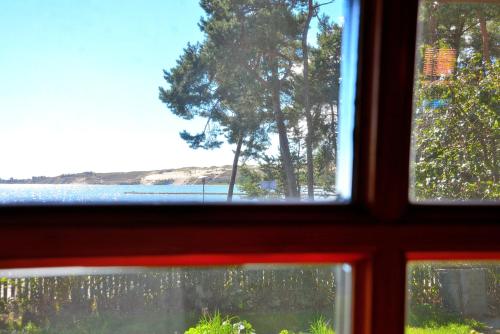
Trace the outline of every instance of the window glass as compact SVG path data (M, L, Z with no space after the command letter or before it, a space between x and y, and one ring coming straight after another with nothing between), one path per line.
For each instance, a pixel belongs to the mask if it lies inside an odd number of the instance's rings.
M40 203L63 204L128 203L291 201L348 201L351 191L352 147L357 50L358 6L355 0L321 1L304 0L234 1L195 0L183 1L47 1L24 0L0 2L0 29L8 33L3 36L0 60L0 204L21 204Z
M407 308L407 334L429 334L452 333L460 334L481 333L500 333L500 261L482 262L443 261L437 262L427 262L415 261L408 264Z
M64 268L9 270L0 271L0 333L55 333L59 334L80 333L187 333L268 334L305 333L320 334L349 333L350 305L351 270L349 264L339 265L253 265L221 267L151 269L141 268Z
M414 97L414 118L413 123L410 198L415 201L438 200L467 200L500 201L500 111L499 98L500 76L500 3L492 1L477 1L465 2L424 0L420 2L418 38L417 37Z

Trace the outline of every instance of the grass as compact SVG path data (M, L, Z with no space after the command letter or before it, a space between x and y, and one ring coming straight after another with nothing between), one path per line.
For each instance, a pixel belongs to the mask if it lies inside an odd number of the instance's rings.
M241 320L237 317L222 316L217 312L212 316L205 316L200 319L196 326L189 328L184 334L254 334L254 331L250 323L244 320Z
M406 334L468 334L475 333L475 329L480 332L485 328L484 324L472 319L466 319L456 314L448 312L442 308L433 305L425 304L411 305L408 321L408 325L405 331Z
M189 329L200 325L208 330L204 333L211 334L210 329L218 327L218 331L211 331L220 334L229 328L221 325L225 321L234 324L244 321L252 326L252 331L247 331L247 333L253 332L257 334L278 334L284 329L290 334L308 333L312 334L334 334L328 331L316 321L321 318L329 325L333 322L324 316L329 311L321 312L306 311L288 312L280 312L270 311L268 312L244 312L233 314L229 317L217 313L209 317L204 317L197 313L171 312L173 313L157 312L129 315L122 315L118 313L105 313L98 315L84 315L65 314L51 319L50 323L20 326L20 321L11 323L7 328L0 327L0 334L10 334L14 332L18 334L112 334L116 333L125 334L155 334L172 333L183 334ZM317 332L312 333L310 328L312 324L316 324ZM245 334L240 329L240 334Z
M286 312L279 312L275 311L269 312L251 312L239 313L238 316L242 319L244 319L251 323L257 334L277 334L283 330L287 330L289 334L293 333L310 332L309 327L314 320L321 318L331 324L334 320L325 316L331 314L332 310L325 310L322 312L308 311Z
M26 324L22 327L17 324L13 323L3 329L0 328L0 334L9 334L13 333L22 334L110 334L114 333L127 334L153 334L174 333L183 334L185 330L196 323L198 316L193 314L174 314L164 313L133 315L121 315L114 313L110 313L97 316L88 316L56 318L51 320L50 324L44 324L34 325L30 323Z
M329 312L316 312L298 311L296 312L280 312L240 313L235 316L217 313L210 316L202 316L198 313L173 313L161 312L130 315L123 315L116 313L108 313L97 315L78 316L70 315L53 318L49 324L41 325L26 324L20 327L20 322L16 324L12 323L10 328L0 328L0 334L109 334L113 333L128 334L161 334L166 333L189 334L335 334L331 320L320 313L329 314ZM482 333L482 324L473 320L465 320L441 310L423 305L416 309L412 308L405 334L470 334L477 330Z
M335 334L334 330L333 329L328 322L323 319L323 317L320 317L311 323L310 328L310 330L311 334Z
M472 329L469 325L463 324L452 323L447 325L434 327L413 327L407 326L405 332L407 334L471 334Z

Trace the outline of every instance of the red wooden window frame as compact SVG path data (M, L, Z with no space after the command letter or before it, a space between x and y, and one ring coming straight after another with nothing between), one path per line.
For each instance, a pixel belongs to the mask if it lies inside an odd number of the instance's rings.
M215 265L254 262L350 262L354 270L353 334L402 334L404 330L406 260L461 259L500 259L500 207L492 205L414 205L408 202L408 178L414 56L418 0L364 0L362 4L357 112L352 204L346 205L307 205L285 206L276 205L140 206L0 207L1 240L0 245L0 268L87 265L96 266L115 265Z

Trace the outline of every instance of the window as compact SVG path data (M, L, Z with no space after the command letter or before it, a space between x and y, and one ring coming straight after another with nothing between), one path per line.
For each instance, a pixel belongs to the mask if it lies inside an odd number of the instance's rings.
M61 204L164 204L180 202L206 203L272 201L285 202L310 201L347 202L351 197L352 159L359 11L358 1L337 0L322 3L272 0L262 2L232 3L185 1L181 3L158 1L139 3L111 0L105 3L79 2L73 5L59 3L13 2L0 4L0 29L11 30L11 36L5 40L0 65L2 73L0 107L2 119L0 138L3 162L0 168L0 205Z
M85 266L138 266L214 265L264 262L327 263L348 263L353 267L352 334L403 334L405 329L406 267L408 261L433 260L449 261L498 260L500 255L498 218L500 214L498 205L472 206L465 202L458 206L422 203L418 205L409 202L409 171L416 34L418 11L418 1L376 0L361 2L358 75L356 105L357 109L354 146L352 204L340 206L322 205L280 206L276 205L166 206L130 206L4 207L0 208L2 235L0 265L5 268Z
M468 333L474 330L482 332L497 332L500 326L498 322L499 318L500 295L498 277L500 270L499 261L480 262L476 261L415 261L408 264L407 303L407 333L417 332L423 328L428 332L437 332L442 331L454 333Z
M169 333L191 331L235 333L303 332L332 333L335 324L337 333L346 318L344 326L350 326L350 301L351 269L349 265L290 265L249 264L240 266L147 268L76 268L18 269L0 272L0 288L1 312L6 315L2 322L1 333L27 330L54 333L67 333L72 331L109 333L130 332Z
M412 137L412 155L410 197L416 201L456 200L496 201L500 200L498 150L499 121L498 106L498 45L500 16L498 3L464 3L421 1L419 11L414 97L415 101Z

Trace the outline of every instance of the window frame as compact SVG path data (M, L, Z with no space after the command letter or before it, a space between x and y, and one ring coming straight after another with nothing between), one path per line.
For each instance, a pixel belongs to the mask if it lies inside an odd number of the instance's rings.
M405 321L406 264L408 260L471 259L500 259L500 205L419 205L410 203L408 195L414 59L418 0L365 0L361 2L360 35L352 203L333 205L324 204L287 206L279 205L179 205L149 206L145 205L59 206L22 206L0 207L0 221L2 232L0 268L87 265L206 265L235 264L255 261L266 262L350 262L354 269L353 334L403 334Z

